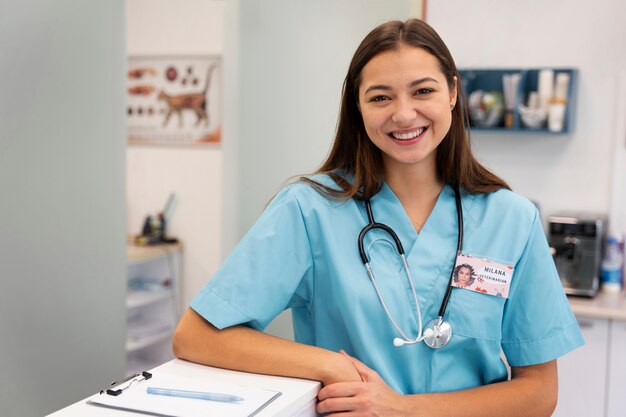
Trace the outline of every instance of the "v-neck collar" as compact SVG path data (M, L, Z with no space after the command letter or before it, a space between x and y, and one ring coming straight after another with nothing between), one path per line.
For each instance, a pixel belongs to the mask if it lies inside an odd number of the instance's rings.
M410 254L416 242L420 236L428 235L430 230L434 228L436 230L445 220L446 211L451 209L455 211L454 198L454 192L451 186L445 184L438 196L434 206L419 234L418 234L400 201L395 194L387 184L383 183L381 190L371 199L372 208L375 220L380 223L383 223L389 226L396 232L402 243L406 254ZM451 204L451 208L447 207Z

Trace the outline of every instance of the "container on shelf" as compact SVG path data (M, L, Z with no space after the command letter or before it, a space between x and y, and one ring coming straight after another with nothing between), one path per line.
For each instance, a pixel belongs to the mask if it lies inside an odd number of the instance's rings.
M613 236L608 236L605 254L602 264L602 290L604 291L617 293L621 291L623 284L622 274L623 264L623 255L619 240Z

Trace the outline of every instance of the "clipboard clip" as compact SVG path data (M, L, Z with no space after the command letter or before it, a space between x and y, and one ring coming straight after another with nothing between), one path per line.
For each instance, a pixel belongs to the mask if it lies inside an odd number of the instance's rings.
M101 390L100 395L106 392L108 395L117 396L134 384L136 382L138 382L152 378L152 374L148 372L144 371L139 373L133 374L121 380L112 382L109 387ZM114 388L126 383L129 384L122 388L114 389Z

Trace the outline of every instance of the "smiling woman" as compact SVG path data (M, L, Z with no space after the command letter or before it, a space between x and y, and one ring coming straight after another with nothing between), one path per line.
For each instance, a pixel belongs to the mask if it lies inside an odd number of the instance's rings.
M414 169L425 169L435 173L435 150L449 131L452 117L451 112L456 102L457 92L455 76L453 84L450 88L436 58L423 49L406 46L402 46L397 49L383 52L375 57L363 68L361 85L359 89L359 104L366 133L370 139L383 153L384 164L387 171L394 170L396 164L412 164Z
M428 24L414 19L384 23L368 34L353 56L344 84L341 107L333 148L318 171L284 188L193 302L177 328L173 344L177 357L219 367L319 380L324 384L316 411L327 415L390 416L549 416L555 407L557 392L556 359L583 343L581 335L558 278L534 204L510 191L505 182L479 164L471 153L465 120L459 74L445 44ZM459 265L457 280L471 280L461 263L477 255L508 274L500 297L452 284L451 272ZM261 331L284 309L292 309L296 342L267 335ZM422 329L422 311L436 327ZM503 351L512 369L511 381L500 355ZM390 257L390 247L398 252L399 257ZM364 263L360 248L368 254Z

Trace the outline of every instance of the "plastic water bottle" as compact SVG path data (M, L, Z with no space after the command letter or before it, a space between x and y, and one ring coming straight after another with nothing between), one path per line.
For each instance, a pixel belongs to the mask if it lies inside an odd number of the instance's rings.
M620 249L620 243L617 238L611 236L607 240L607 244L605 253L605 257L602 263L602 290L609 292L619 292L622 288L622 277L623 255Z

